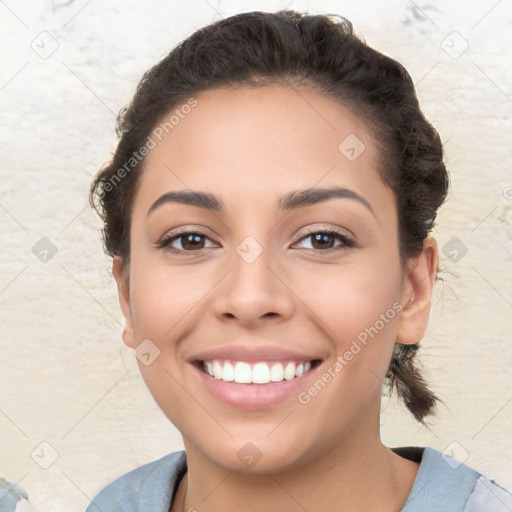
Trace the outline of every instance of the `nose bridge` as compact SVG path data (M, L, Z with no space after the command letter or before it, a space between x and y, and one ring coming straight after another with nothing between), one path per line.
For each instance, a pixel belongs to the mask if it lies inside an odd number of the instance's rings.
M214 302L215 314L221 317L237 318L243 323L248 324L266 316L277 316L285 317L291 314L293 306L292 294L277 275L276 269L280 267L276 259L269 237L261 235L248 235L235 247L229 262L231 270L228 274L224 283L219 289Z

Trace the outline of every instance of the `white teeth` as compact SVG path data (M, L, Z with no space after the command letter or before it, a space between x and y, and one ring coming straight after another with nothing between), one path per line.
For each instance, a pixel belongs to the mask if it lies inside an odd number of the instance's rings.
M249 364L244 362L237 362L234 369L234 378L235 382L240 383L251 383L251 368ZM222 374L221 377L215 377L222 379Z
M232 364L228 362L225 362L224 365L223 369L222 380L229 382L234 381L235 379L235 372L234 368Z
M283 367L281 363L274 363L270 369L270 380L273 382L279 382L283 380L284 378L284 371Z
M223 369L219 361L218 360L214 360L213 363L213 373L214 377L218 379L222 379L223 375Z
M267 364L262 362L255 364L252 370L252 383L263 384L270 382L270 370Z
M295 376L295 363L291 362L289 363L288 363L284 370L284 379L288 380L292 380Z
M311 369L311 362L297 364L294 362L289 362L283 366L283 364L278 362L274 363L270 366L265 362L257 362L251 367L250 363L238 361L233 365L230 361L215 360L204 363L204 371L216 379L223 380L227 382L265 384L271 382L280 382L284 380L291 380L302 375Z

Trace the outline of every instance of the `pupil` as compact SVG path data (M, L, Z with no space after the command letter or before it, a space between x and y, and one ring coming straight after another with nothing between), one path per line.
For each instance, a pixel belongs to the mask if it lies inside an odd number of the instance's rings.
M328 239L332 237L332 235L326 234L316 234L314 237L315 241L318 242L327 242L328 244ZM324 248L326 244L324 243L320 243L320 245L323 249Z
M190 234L185 237L186 240L185 245L190 244L193 248L197 248L197 244L201 242L201 237L200 235Z

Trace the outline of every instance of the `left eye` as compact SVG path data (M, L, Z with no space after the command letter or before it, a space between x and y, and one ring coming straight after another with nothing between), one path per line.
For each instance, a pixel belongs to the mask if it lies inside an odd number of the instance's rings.
M345 235L336 231L319 231L310 233L300 239L298 243L311 239L311 247L301 247L307 249L324 251L341 249L345 247L354 247L354 242ZM333 247L332 244L337 238L342 243Z

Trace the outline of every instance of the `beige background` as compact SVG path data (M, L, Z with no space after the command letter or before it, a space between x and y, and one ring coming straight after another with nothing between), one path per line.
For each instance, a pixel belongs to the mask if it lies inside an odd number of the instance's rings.
M93 174L109 157L115 145L114 115L128 102L142 73L189 33L212 20L250 9L274 10L286 7L346 15L370 44L401 61L413 75L424 112L442 134L453 185L435 234L442 249L443 282L438 283L430 328L423 344L422 357L430 383L445 403L429 429L418 426L396 402L384 400L381 435L388 445L429 445L448 452L512 490L512 391L510 371L512 356L512 159L511 145L512 119L512 4L506 0L479 0L430 3L423 1L277 1L193 0L170 2L150 0L5 1L0 3L3 40L0 82L1 121L0 276L1 365L0 376L0 474L19 483L29 492L32 504L22 503L18 510L82 511L101 486L130 469L182 447L180 435L163 416L143 384L133 354L120 340L122 322L108 259L103 254L99 236L99 221L87 205L87 190Z

